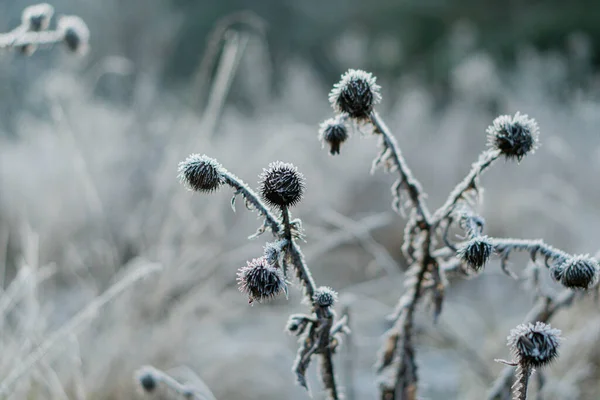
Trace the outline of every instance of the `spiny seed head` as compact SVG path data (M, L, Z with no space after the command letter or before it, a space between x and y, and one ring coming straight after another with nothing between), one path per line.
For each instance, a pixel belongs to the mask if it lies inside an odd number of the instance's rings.
M42 31L47 30L50 24L51 19L54 14L54 8L50 4L44 3L33 5L28 7L23 10L22 15L22 25L27 28L28 31L34 32L38 32Z
M86 23L79 17L75 16L64 16L59 19L57 26L57 30L61 33L64 42L69 50L75 53L81 54L85 54L88 48L90 33Z
M238 273L239 290L249 295L249 303L256 301L261 302L264 300L269 300L284 292L287 294L287 286L282 269L270 264L264 256L247 262L247 266L241 268Z
M346 141L349 137L347 128L344 122L344 118L338 115L337 117L331 118L325 121L320 125L319 134L319 139L324 145L327 144L330 148L330 155L340 154L340 145Z
M215 160L205 155L192 154L183 161L179 163L178 172L179 179L188 189L203 192L210 192L218 190L224 182L223 167Z
M519 162L526 154L531 153L537 148L539 135L539 128L537 122L526 115L523 115L518 112L513 117L509 115L498 116L494 121L492 125L487 128L488 138L488 145L495 149L499 150L507 159L517 159Z
M291 164L277 161L271 163L263 172L260 176L259 181L261 195L265 202L271 205L283 208L296 205L302 198L305 186L305 177Z
M332 306L337 300L337 293L333 289L329 287L321 286L315 290L313 297L314 304L318 306L323 308Z
M143 392L150 393L154 392L158 385L159 378L157 375L156 371L153 367L147 366L141 368L136 374L136 381L140 388Z
M527 367L534 368L539 368L553 361L558 355L558 350L561 338L561 331L550 326L542 322L537 322L534 324L522 324L513 329L508 337L508 345L511 349L516 360Z
M552 269L552 273L555 280L559 282L565 287L573 289L589 289L597 284L600 274L600 267L597 260L587 255L578 255L570 258Z
M458 257L476 271L480 271L485 265L489 259L493 251L493 245L487 236L478 236L468 241L463 247L458 250Z
M381 101L380 86L376 84L376 78L370 73L360 70L349 69L341 78L341 81L335 84L329 95L329 101L336 112L343 113L358 121L367 120L375 105Z

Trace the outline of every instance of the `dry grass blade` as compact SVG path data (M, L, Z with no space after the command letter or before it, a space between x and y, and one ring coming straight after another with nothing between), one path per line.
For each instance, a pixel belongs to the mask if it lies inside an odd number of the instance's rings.
M12 391L20 379L21 379L56 346L62 341L67 339L70 335L81 329L84 324L94 317L97 312L108 303L129 288L145 277L153 273L160 271L162 267L157 264L146 264L141 267L137 267L134 271L130 272L110 287L101 295L95 299L59 329L50 335L37 347L14 367L9 374L0 384L0 398L6 398Z

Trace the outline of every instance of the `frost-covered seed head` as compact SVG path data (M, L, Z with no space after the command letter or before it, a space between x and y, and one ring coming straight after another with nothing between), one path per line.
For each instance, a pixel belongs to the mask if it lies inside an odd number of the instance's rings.
M156 370L152 367L146 366L148 367L142 367L136 374L136 381L142 391L147 393L151 393L155 391L158 385L159 377L157 377Z
M287 285L282 270L271 264L267 261L265 257L261 257L248 262L246 266L241 268L238 273L239 290L249 295L249 303L256 301L260 302L274 298L282 292L287 292Z
M331 307L337 300L337 293L333 289L329 287L321 286L314 291L313 300L316 305L323 308L327 307Z
M493 251L493 245L487 236L477 236L466 243L463 247L458 250L458 257L476 271L480 271L485 265L489 259Z
M550 326L542 322L536 322L535 325L530 323L520 325L512 330L508 338L508 346L510 347L517 362L531 368L539 368L553 361L558 355L558 350L561 338L561 331Z
M349 69L341 78L341 81L335 84L329 95L329 101L336 112L347 114L351 118L355 119L359 121L368 119L375 105L381 101L380 86L376 84L376 78L370 73L360 70Z
M203 192L210 192L218 190L224 182L223 167L215 160L205 155L192 154L183 161L179 163L178 174L179 179L188 189Z
M271 205L283 208L296 205L302 198L304 192L305 182L304 176L291 164L278 161L272 163L264 170L259 179L260 192L264 201Z
M517 159L519 162L526 154L531 153L537 148L539 133L538 123L527 115L523 115L517 112L514 117L507 115L500 116L495 119L492 125L487 128L489 146L500 151L507 159Z
M325 121L320 125L319 134L319 140L322 140L323 145L327 144L330 148L330 155L340 154L340 145L346 141L349 137L347 128L342 117L338 116L337 117L331 118Z
M59 19L57 29L62 34L63 40L69 50L75 53L83 54L87 51L89 42L90 34L89 28L88 28L86 23L79 17L75 16L64 16Z
M43 31L48 29L51 20L54 13L54 8L50 4L44 3L33 5L28 7L23 10L22 15L22 25L27 28L28 31L37 32Z
M552 273L555 280L559 282L565 287L573 289L588 289L594 286L598 283L600 272L600 267L597 260L586 255L579 255L570 258L552 269Z

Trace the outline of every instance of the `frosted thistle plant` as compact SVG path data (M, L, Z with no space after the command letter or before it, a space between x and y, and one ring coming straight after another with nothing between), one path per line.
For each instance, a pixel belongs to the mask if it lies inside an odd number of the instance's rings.
M151 366L144 366L135 372L134 379L140 396L155 399L166 399L205 400L215 400L214 395L206 385L199 377L193 386L181 383L165 372Z
M376 78L370 73L360 70L349 69L342 77L341 81L334 86L329 95L329 101L336 112L347 115L350 118L358 122L368 120L375 106L381 101L380 86L376 84Z
M272 299L281 293L285 293L286 297L288 289L282 269L272 264L265 257L261 257L247 262L247 266L241 268L238 273L239 290L249 295L249 303L252 304L255 300L259 302Z
M507 339L509 347L513 355L513 361L495 360L498 362L517 367L516 380L512 387L514 400L526 400L528 387L529 379L534 370L544 367L554 361L558 356L558 351L561 339L561 331L557 329L553 329L550 325L540 321L533 323L521 324L511 331Z
M493 252L493 245L487 236L478 236L466 242L458 251L458 256L461 260L463 262L477 272L484 268L485 265L488 261Z
M273 207L287 208L298 204L302 198L305 186L305 180L303 175L291 164L277 161L270 164L263 172L260 176L259 184L261 196L266 203Z
M332 288L316 285L296 239L303 237L301 221L291 217L290 209L301 202L305 189L305 178L294 165L278 161L272 162L259 176L258 194L215 160L205 155L193 154L179 164L178 175L181 182L188 188L199 192L210 193L224 186L230 186L234 191L232 202L233 207L237 196L242 196L248 208L257 211L264 219L262 225L251 238L255 238L269 229L276 240L265 244L262 256L248 261L246 266L239 269L237 276L240 291L247 295L251 304L269 300L283 293L287 296L289 283L288 270L293 270L298 281L302 287L305 300L311 307L311 314L295 314L291 316L285 329L299 338L300 345L293 368L298 384L309 390L305 374L312 360L317 356L320 360L320 376L330 400L339 400L341 396L335 374L333 357L342 336L349 333L345 317L337 319L333 306L338 296Z
M537 122L526 115L520 114L518 111L514 116L504 115L497 117L487 129L489 146L500 151L507 159L516 159L520 162L524 156L535 151L538 144L539 130Z
M588 289L597 285L600 273L600 267L597 260L587 255L579 255L570 257L565 261L556 266L551 269L552 274L555 280L559 282L565 287L573 289Z
M480 181L483 174L501 158L519 161L536 150L539 144L539 126L533 118L521 113L499 116L480 136L484 149L463 180L454 187L441 207L430 212L424 190L404 159L400 146L375 107L381 102L380 89L373 75L364 71L348 70L333 87L329 98L335 112L333 118L322 123L319 130L319 141L330 145L330 153L339 152L327 139L332 126L350 120L359 124L362 132L371 132L379 141L379 151L372 164L372 173L379 168L397 177L391 187L393 209L407 219L403 237L402 252L408 266L406 285L392 318L393 324L386 334L378 359L377 366L380 373L380 396L381 400L412 399L419 396L419 377L416 357L414 320L420 304L427 302L435 320L442 311L448 283L447 275L469 276L481 273L494 257L499 258L501 270L513 279L523 279L509 269L510 256L515 252L526 252L537 271L545 267L553 278L563 286L567 292L537 299L542 303L541 310L534 314L549 319L557 309L571 305L573 298L572 289L589 290L598 286L599 268L598 261L586 256L575 256L551 246L540 239L535 240L492 237L484 233L484 221L478 212L482 189ZM509 370L499 387L512 380L513 373ZM463 235L449 236L458 229ZM532 279L535 286L540 283L536 279ZM539 297L542 290L535 290Z
M341 116L337 116L324 121L321 125L319 131L319 138L323 144L329 146L331 156L332 155L340 154L340 146L349 138L348 129L345 123L345 118Z
M63 38L63 41L66 46L71 52L79 54L85 54L88 48L90 33L88 28L84 21L80 17L74 16L65 16L60 18L57 25L57 29Z
M22 26L26 31L37 32L48 30L52 18L54 14L54 7L46 3L41 3L39 4L30 6L24 9L22 13Z
M225 180L222 166L215 160L205 155L192 154L179 164L178 171L178 176L180 180L188 189L201 192L210 192L218 190L224 184Z
M332 288L323 286L316 289L315 293L313 296L313 300L314 304L320 307L332 307L337 300L337 294Z
M14 49L26 55L31 55L41 46L47 46L61 43L65 44L68 50L79 55L85 54L89 46L90 32L86 24L80 17L74 16L63 16L58 19L57 26L55 30L50 29L51 21L54 14L54 9L50 4L44 3L27 7L22 12L20 25L7 33L0 33L0 50L9 50Z

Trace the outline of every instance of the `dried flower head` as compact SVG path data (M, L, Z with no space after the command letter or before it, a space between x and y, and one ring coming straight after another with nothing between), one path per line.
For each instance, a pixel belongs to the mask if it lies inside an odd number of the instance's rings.
M157 375L156 371L153 367L147 366L142 368L136 372L136 381L139 387L142 391L147 393L151 393L155 391L158 385L159 378Z
M492 125L487 128L488 138L488 144L495 149L499 150L507 159L511 159L515 158L519 161L527 154L533 152L536 148L538 143L539 131L537 122L526 115L523 115L517 112L514 117L507 115L500 116L495 119Z
M346 141L349 137L347 128L344 122L344 118L340 116L336 116L325 121L320 125L319 134L319 140L322 140L323 145L327 144L330 148L330 155L340 154L340 145Z
M50 4L44 3L33 5L28 7L23 10L22 15L22 24L28 31L37 32L43 31L48 29L51 20L54 13L54 8Z
M64 42L69 50L75 53L81 54L85 54L88 48L90 33L89 29L84 21L80 17L74 16L63 16L58 20L57 30L61 33Z
M315 290L313 297L314 304L321 307L331 307L337 300L337 293L333 289L329 287L321 286Z
M239 290L249 295L249 303L253 303L256 300L260 302L274 298L282 292L287 293L287 286L282 269L270 264L265 257L261 257L248 262L246 266L239 269L238 274Z
M335 84L329 95L329 100L332 106L337 112L346 114L351 118L358 120L364 120L368 119L370 114L373 110L373 107L381 101L380 86L376 84L376 78L370 73L360 70L349 69L342 77L341 81Z
M598 283L600 272L600 267L597 260L586 255L578 255L570 258L552 269L552 274L555 280L559 282L567 288L576 289L588 289L594 286Z
M481 270L485 265L489 259L493 251L493 245L487 236L477 236L468 241L463 247L458 250L458 257L476 271Z
M301 199L304 191L305 183L304 176L291 164L278 161L271 163L263 172L260 176L259 183L261 196L269 205L280 207L287 207L296 205Z
M511 349L518 363L523 364L527 367L538 368L543 366L553 361L558 355L558 349L560 342L561 331L550 326L542 322L537 322L534 324L521 324L512 330L508 338L508 345Z
M203 192L210 192L218 190L224 182L223 167L215 160L205 155L192 154L183 161L179 163L178 172L178 176L181 182L191 190Z

